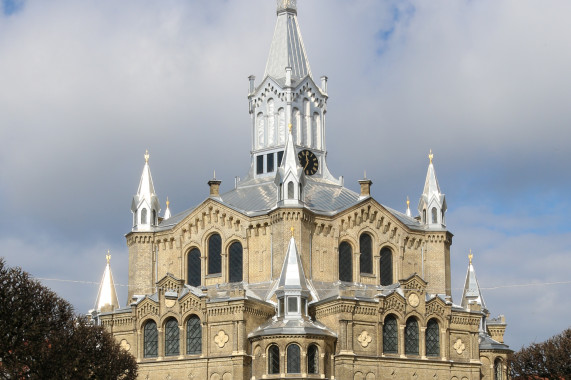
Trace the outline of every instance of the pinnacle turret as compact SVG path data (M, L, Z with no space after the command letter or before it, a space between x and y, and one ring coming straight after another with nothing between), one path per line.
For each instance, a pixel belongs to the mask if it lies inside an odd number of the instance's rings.
M149 165L149 154L147 149L145 156L145 163L141 177L137 193L133 197L131 208L133 215L133 231L149 231L154 226L158 225L158 217L160 210L160 206L158 198L156 195Z
M303 189L305 185L305 177L303 169L300 165L298 159L294 146L291 128L291 124L289 125L289 131L281 164L276 173L275 182L278 188L278 202L282 202L284 204L296 205L303 201Z
M119 308L119 303L113 278L111 271L110 264L110 260L111 256L108 251L106 256L107 262L102 279L100 285L94 309L97 313L102 312L109 312Z
M418 209L421 216L421 222L431 228L445 228L445 214L447 207L445 196L440 190L433 163L433 155L431 149L429 156L429 164L423 192L420 198Z
M480 327L480 332L486 332L486 319L489 314L489 312L487 308L483 297L480 288L472 262L473 256L470 250L469 259L469 263L461 302L461 306L466 309L470 309L470 304L476 304L480 306L481 310L484 315L481 322Z

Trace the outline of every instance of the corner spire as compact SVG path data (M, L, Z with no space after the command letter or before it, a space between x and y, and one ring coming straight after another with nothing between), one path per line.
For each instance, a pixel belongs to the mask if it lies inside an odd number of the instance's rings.
M119 308L119 303L113 278L110 267L110 261L111 257L110 252L108 249L106 257L107 262L106 265L99 289L95 305L95 310L98 312L109 312Z
M278 284L278 289L287 290L309 291L307 286L306 279L303 269L300 257L298 253L294 237L292 236L290 239L287 252L285 258Z
M291 125L290 126L281 165L276 172L275 178L274 182L278 188L278 202L283 202L283 204L296 205L303 201L303 194L305 182L305 178L303 170L299 163L298 156L296 152L293 140Z
M166 205L166 209L163 218L163 220L166 220L170 218L171 216L171 212L169 206L170 206L170 202L167 195Z
M147 149L144 156L145 162L139 185L137 192L133 197L131 208L133 215L133 231L150 231L151 227L158 225L158 217L160 210L160 206L158 198L156 194L151 174L149 163L150 156Z
M461 304L463 308L468 308L469 304L474 302L480 305L483 310L487 308L483 298L472 262L473 255L470 249L470 254L468 255L469 263L463 292Z
M441 191L439 185L435 172L433 161L434 156L431 149L428 156L429 160L429 163L423 191L419 201L418 210L421 216L421 222L431 228L445 228L445 214L447 207L445 196Z

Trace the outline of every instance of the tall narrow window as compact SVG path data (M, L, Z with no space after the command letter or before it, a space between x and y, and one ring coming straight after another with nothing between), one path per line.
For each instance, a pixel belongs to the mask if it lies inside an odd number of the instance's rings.
M151 320L145 324L144 329L143 346L144 344L144 358L154 357L158 357L158 332L156 323Z
M269 173L274 171L274 153L271 153L267 155L266 166L268 174Z
M262 174L264 171L264 155L258 155L256 158L256 173L258 174Z
M134 219L133 226L137 226L138 222L138 214L136 210L134 213Z
M240 242L235 242L230 245L229 251L229 282L239 282L243 280L243 251L242 246Z
M497 358L494 362L494 380L503 380L503 372L502 363L501 359Z
M265 145L265 119L264 114L260 112L261 113L258 113L256 117L257 127L257 137L256 139L258 148L263 148Z
M416 319L411 317L406 321L405 332L405 354L410 355L419 355L419 330L418 323Z
M315 344L311 344L308 348L307 355L307 370L309 374L318 374L319 372L319 355L318 348Z
M291 180L289 183L288 181L288 194L287 199L294 199L294 184Z
M426 209L423 209L422 220L423 223L426 223L427 222Z
M372 274L372 240L370 234L363 233L360 237L360 273Z
M342 242L339 246L339 280L348 282L352 282L352 249L348 242Z
M277 152L277 166L280 167L282 163L284 151L281 151Z
M221 273L221 238L219 234L214 234L209 237L208 243L208 274L214 274Z
M271 98L267 100L267 121L268 119L267 128L267 146L273 146L276 142L276 125L275 102Z
M271 374L279 374L280 372L280 358L279 347L276 345L271 345L268 350L268 373Z
M202 350L202 332L201 323L199 317L193 314L187 321L186 342L186 346L187 354L194 355L201 354Z
M392 254L392 249L385 247L381 249L380 256L380 271L379 269L380 277L380 284L384 286L391 285L393 282Z
M147 224L147 209L145 208L144 207L141 211L141 224Z
M180 339L178 323L176 319L172 318L166 322L165 327L165 356L174 356L179 355L179 345Z
M440 356L439 337L439 327L438 322L434 319L428 320L426 331L426 356Z
M196 248L192 248L188 254L187 259L187 283L192 286L196 286L197 287L201 285L201 266L200 251Z
M152 217L151 224L154 225L158 224L157 215L156 210L152 210Z
M398 336L397 319L392 315L388 315L385 319L383 326L383 353L398 353Z
M280 144L284 144L285 142L286 131L285 118L285 113L283 108L279 108L281 109L278 109L278 143Z
M436 207L433 207L431 212L432 214L432 223L435 224L438 222L437 219L437 211Z
M287 373L301 373L300 353L300 347L296 344L290 344L287 349Z

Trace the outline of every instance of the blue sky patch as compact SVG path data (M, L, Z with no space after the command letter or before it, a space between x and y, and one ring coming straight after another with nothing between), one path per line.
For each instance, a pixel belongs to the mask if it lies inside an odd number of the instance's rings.
M3 14L9 16L19 11L23 8L24 4L24 0L2 0L2 10Z

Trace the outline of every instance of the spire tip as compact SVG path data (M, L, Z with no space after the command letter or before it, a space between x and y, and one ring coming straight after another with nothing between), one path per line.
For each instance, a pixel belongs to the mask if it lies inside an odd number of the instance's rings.
M146 151L146 152L144 156L145 160L145 162L147 165L150 157L148 150L147 148Z
M430 149L429 155L428 155L430 163L431 165L433 162L433 158L434 156L432 152L432 149Z

